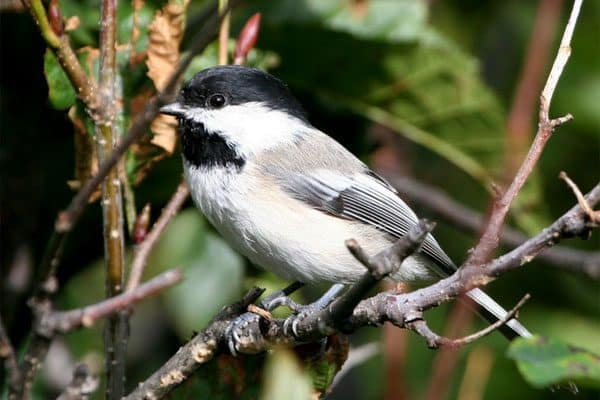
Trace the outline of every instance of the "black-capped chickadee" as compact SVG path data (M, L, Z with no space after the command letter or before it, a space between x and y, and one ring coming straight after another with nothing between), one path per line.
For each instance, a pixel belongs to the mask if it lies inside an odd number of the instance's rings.
M372 256L388 247L417 223L417 216L398 195L397 191L337 142L310 124L301 106L282 81L258 69L240 66L220 66L201 71L183 86L176 102L162 108L160 112L177 117L181 136L184 172L194 201L206 217L229 243L254 263L286 279L304 283L327 282L346 284L358 280L365 272L365 268L350 254L345 245L346 239L353 238ZM430 234L424 242L420 252L405 260L393 279L402 282L427 282L445 277L455 272L456 266ZM507 312L480 289L472 289L467 295L495 319L503 318ZM507 325L513 335L530 336L529 331L513 318Z

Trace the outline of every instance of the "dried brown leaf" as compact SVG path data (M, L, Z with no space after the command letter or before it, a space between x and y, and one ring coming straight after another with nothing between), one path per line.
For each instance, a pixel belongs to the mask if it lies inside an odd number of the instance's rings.
M149 27L149 43L146 62L148 69L147 75L151 79L158 90L162 90L176 67L180 57L179 48L185 26L185 11L189 1L178 2L171 0L155 16ZM151 143L170 153L174 152L176 141L176 123L173 117L161 115L154 120L151 126L154 136Z
M160 147L170 154L175 150L176 142L176 136L177 120L172 116L164 115L160 115L154 119L151 125L151 129L154 134L151 143L156 146Z
M183 2L183 5L172 0L157 12L149 27L149 42L147 58L148 76L153 82L158 91L163 89L169 77L176 67L180 56L179 47L183 34L185 26L185 10L189 0Z

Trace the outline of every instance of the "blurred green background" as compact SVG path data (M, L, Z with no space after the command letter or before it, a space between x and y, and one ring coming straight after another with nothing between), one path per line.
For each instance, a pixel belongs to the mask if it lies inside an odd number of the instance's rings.
M382 149L394 151L394 169L437 187L467 206L484 213L489 203L489 182L501 180L505 156L506 120L533 26L538 2L507 1L329 0L248 1L233 14L232 35L236 36L247 17L257 11L262 13L261 33L250 63L264 67L287 82L307 110L310 120L367 162L373 162ZM44 75L44 45L28 13L6 10L0 14L1 43L0 116L1 237L2 313L18 346L23 346L30 320L25 300L57 212L67 204L73 194L65 182L73 177L73 128L64 111L53 109L48 100L48 88ZM193 331L202 328L214 313L254 283L274 290L286 283L263 272L234 253L189 202L183 212L173 221L150 259L147 277L177 265L185 268L185 282L136 308L131 321L128 376L129 389L163 363ZM526 188L509 223L532 235L574 204L574 197L557 175L563 169L584 191L595 185L600 174L600 2L591 0L584 4L572 43L573 53L555 93L550 115L574 114L575 119L561 127L547 145L531 183ZM564 340L600 353L600 294L597 282L535 262L492 283L487 290L509 307L528 291L533 298L520 313L522 322L534 332ZM103 297L101 210L95 205L89 207L69 240L59 275L62 285L57 304L65 309L92 303ZM448 398L457 398L469 356L476 350L491 355L492 368L483 392L484 399L525 398L529 399L564 398L569 394L532 388L522 379L513 361L506 357L507 342L496 333L460 350L458 367L453 370ZM47 398L69 379L72 360L82 360L102 369L102 335L100 326L67 335L48 357L47 367L35 386L36 397ZM383 369L389 343L342 378L328 398L335 399L380 399L393 377ZM182 177L178 152L161 162L135 190L137 209L150 202L155 218ZM421 398L430 384L431 364L436 352L427 349L421 337L403 332L407 341L402 380L407 398ZM79 15L82 25L71 34L74 47L97 46L99 1L60 0L64 16ZM435 232L439 242L458 264L476 239L441 220ZM202 371L198 377L200 392L208 398L227 398L232 388L210 386L210 371ZM352 346L381 341L383 329L364 328L351 337ZM123 0L119 10L121 41L131 33L131 5ZM444 305L426 314L435 329L442 332L451 306ZM195 60L186 76L216 62L214 45ZM201 1L191 3L184 50L195 31L194 16L208 3ZM564 2L550 54L553 58L572 2ZM147 25L162 2L147 0L140 15L142 27ZM588 241L572 240L565 245L596 251L600 245L597 234ZM247 386L239 396L256 398L258 389ZM308 300L324 288L312 288L299 294ZM597 392L585 388L578 399L597 398ZM427 216L429 212L412 203L417 213ZM530 132L533 136L537 117L533 115ZM137 75L126 84L140 85ZM471 330L484 325L474 320ZM141 48L147 34L142 28Z

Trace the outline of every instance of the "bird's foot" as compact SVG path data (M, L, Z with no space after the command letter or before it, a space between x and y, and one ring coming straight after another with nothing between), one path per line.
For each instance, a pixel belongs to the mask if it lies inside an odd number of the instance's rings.
M335 299L338 294L344 287L342 284L335 284L320 298L316 301L307 305L301 305L292 301L292 305L291 306L287 304L292 310L294 314L285 319L283 326L283 331L285 335L292 334L296 337L299 337L298 329L299 323L315 312L318 312L324 309Z
M232 355L235 356L240 352L248 354L255 354L261 352L264 348L264 339L260 330L259 324L261 316L258 314L251 312L243 313L231 322L225 334L228 347Z
M304 285L299 282L294 282L287 287L273 293L262 301L259 307L252 305L249 307L249 311L239 316L231 322L225 334L228 347L232 355L235 356L240 352L251 354L257 353L263 350L265 346L264 339L260 330L260 318L263 317L268 319L272 318L269 312L280 306L285 305L293 309L300 306L287 296Z
M283 325L283 334L288 335L293 334L293 336L297 337L299 336L298 329L299 324L304 320L310 315L316 312L323 310L327 305L316 304L317 302L305 305L298 305L293 314L286 318Z
M256 311L242 314L232 321L225 333L228 347L232 355L236 356L240 352L248 354L255 354L264 350L266 344L263 336L260 330L260 318L263 317L269 319L271 311L281 306L287 306L295 313L284 320L283 330L285 335L292 334L298 338L298 327L299 323L311 314L322 310L332 302L344 286L340 284L335 284L320 298L316 301L307 305L302 305L297 303L287 296L288 294L297 289L299 284L295 283L288 287L271 295L261 302L261 308L255 306Z

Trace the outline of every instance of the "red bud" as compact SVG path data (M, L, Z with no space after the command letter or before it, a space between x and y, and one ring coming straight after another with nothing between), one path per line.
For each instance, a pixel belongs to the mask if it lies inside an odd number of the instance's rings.
M48 9L48 19L51 27L53 31L56 35L60 36L64 33L64 28L63 24L62 17L58 3L58 0L51 0Z
M143 242L146 237L148 232L148 228L150 224L150 204L146 204L136 219L133 231L133 240L135 244L139 244L139 243Z
M253 16L248 19L241 31L236 43L234 58L234 64L243 64L246 60L248 53L255 45L259 34L261 14L256 12Z

